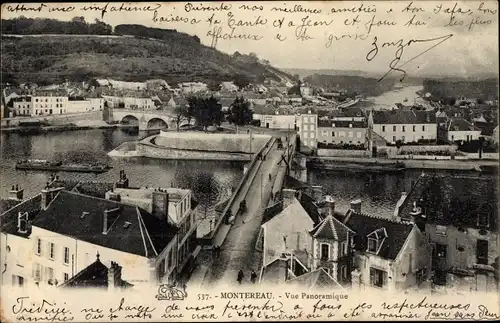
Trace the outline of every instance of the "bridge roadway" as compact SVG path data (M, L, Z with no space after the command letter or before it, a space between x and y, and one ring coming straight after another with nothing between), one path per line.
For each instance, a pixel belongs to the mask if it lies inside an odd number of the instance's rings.
M249 280L251 270L253 270L258 274L260 270L262 259L261 253L255 250L255 244L262 220L264 208L268 206L273 188L273 186L275 191L281 188L286 167L285 162L281 160L285 150L281 149L277 149L277 142L274 142L273 146L267 151L266 158L258 167L256 175L251 183L245 198L247 205L247 211L242 214L236 216L235 222L230 228L226 237L217 237L214 242L214 246L221 242L221 255L217 258L209 257L208 267L201 286L206 287L217 285L231 285L236 283L237 272L241 269L245 275L245 281ZM271 173L271 179L268 178ZM284 145L286 148L286 141Z

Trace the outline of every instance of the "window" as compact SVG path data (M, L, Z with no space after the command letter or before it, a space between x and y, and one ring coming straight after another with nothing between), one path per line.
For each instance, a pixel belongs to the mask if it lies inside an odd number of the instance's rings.
M425 267L418 270L417 269L416 276L417 284L419 284L425 281L427 275L427 271Z
M304 125L304 130L308 130L308 125Z
M347 266L343 265L341 268L341 276L343 280L346 280L347 278Z
M404 143L405 140L405 136L402 136L402 140Z
M405 132L406 128L405 126L402 126L402 132Z
M374 268L370 267L370 284L375 287L382 288L386 286L387 282L387 273L384 271Z
M68 281L69 279L69 274L68 273L64 273L64 282Z
M41 255L42 251L42 244L41 239L37 238L37 242L36 253L37 255Z
M63 256L64 264L69 264L69 249L68 247L64 247L64 251Z
M488 241L479 239L477 240L476 253L477 263L479 264L488 265Z
M490 224L490 215L487 213L479 213L478 216L478 227L483 228L489 228Z
M55 255L54 256L54 251L55 247L53 242L52 244L50 241L49 246L49 257L50 259L54 259Z
M423 124L422 128L422 131L425 131L425 126Z
M446 258L446 256L447 246L445 245L440 244L436 244L434 250L434 256L438 258Z
M332 132L332 137L335 137L335 132Z
M454 139L454 135L451 136L452 142Z
M46 268L47 276L47 282L50 284L54 283L53 282L54 271L53 268L49 267Z
M314 125L310 125L310 130L314 130L315 128L315 126Z
M349 126L351 129L353 127L352 123L350 123Z
M361 138L362 137L362 133L361 132L357 132L357 138Z
M393 126L393 132L396 132L396 126Z
M396 136L393 136L393 140L391 141L396 142Z
M353 133L354 132L350 131L349 130L348 135L351 139L353 137Z
M321 246L321 256L320 254L321 260L328 260L329 258L329 245L327 244L322 243Z
M347 255L348 248L347 248L348 246L346 241L345 241L341 243L340 256L344 256Z
M24 277L16 275L12 275L12 284L13 286L17 286L22 287L24 284Z
M308 138L308 133L306 133L308 132L304 133L304 138Z
M34 273L33 275L35 280L37 281L41 281L41 265L37 263L35 263L34 268Z
M315 138L315 133L311 133L311 137L310 135L311 139Z
M368 249L366 249L370 252L376 253L378 249L378 242L377 240L372 238L368 238Z

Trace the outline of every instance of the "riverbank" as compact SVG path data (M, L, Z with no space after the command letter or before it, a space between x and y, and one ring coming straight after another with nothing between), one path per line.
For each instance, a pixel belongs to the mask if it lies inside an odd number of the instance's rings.
M482 172L496 172L498 169L498 161L492 160L400 160L396 161L382 158L364 158L342 157L307 157L307 168L338 170L348 170L362 172L377 172L386 173L402 171L406 169L428 169L451 170Z
M60 132L82 130L107 129L128 128L136 128L136 126L123 124L118 124L96 125L78 125L71 124L67 125L46 126L36 127L16 127L2 128L0 129L2 133L28 133L33 134L53 132Z

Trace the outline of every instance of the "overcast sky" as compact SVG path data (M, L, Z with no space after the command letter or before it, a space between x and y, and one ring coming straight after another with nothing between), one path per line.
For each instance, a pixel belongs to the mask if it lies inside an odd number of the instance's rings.
M258 41L233 39L229 40L218 39L217 49L229 53L237 51L244 53L255 52L259 57L267 59L275 66L282 68L357 70L369 72L386 72L398 47L382 47L383 42L396 42L402 38L405 44L411 39L426 40L453 35L442 43L402 67L410 75L441 74L463 76L498 71L498 14L479 11L480 1L458 2L453 15L457 26L444 26L450 22L452 14L444 12L446 8L453 9L455 2L445 1L438 13L433 12L441 2L415 0L413 7L421 7L413 21L421 20L426 26L404 26L414 14L401 11L410 1L390 1L364 2L362 7L368 12L350 13L331 13L331 8L360 8L361 2L332 1L316 2L292 2L272 1L245 3L251 6L264 6L264 10L244 11L238 8L245 2L224 2L225 6L231 6L231 10L221 11L186 11L186 3L163 3L157 10L156 17L197 19L202 22L196 24L153 21L154 12L111 12L111 6L119 7L121 3L109 3L103 20L110 25L127 24L138 24L161 28L173 28L192 35L197 35L205 45L210 45L213 38L206 34L212 29L206 19L213 14L221 21L222 33L230 33L231 29L228 25L228 11L232 14L236 23L240 20L254 22L260 15L261 21L267 18L267 24L259 27L236 27L233 34L253 34L263 38ZM49 3L41 12L9 12L4 4L2 11L3 19L24 15L28 17L46 17L68 20L75 16L84 16L88 22L101 17L101 11L81 12L81 8L86 5L103 6L107 3L74 3L76 9L68 13L48 12ZM440 41L414 43L404 48L400 64L416 56ZM322 21L330 25L307 27L306 34L313 39L296 40L297 27L306 16L315 21ZM307 13L289 13L273 11L272 8L278 6L292 10L296 4L304 8L321 10L321 14ZM374 22L386 20L396 22L396 26L373 26L368 35L367 24L374 16ZM346 38L334 41L327 47L329 37L347 35L354 37L356 33L366 39L356 40ZM374 37L377 37L378 53L370 62L365 57L373 47ZM485 1L481 9L498 10L497 2ZM193 2L193 6L220 7L221 3ZM360 21L356 26L346 26L344 22L358 16ZM273 27L273 21L285 18L282 28ZM475 25L469 30L469 23L476 20L490 23ZM277 32L287 39L281 42L275 39ZM40 4L25 4L25 7L36 7ZM296 26L288 27L289 21L293 21ZM158 7L159 3L149 3L153 7ZM142 8L148 3L135 4ZM466 14L457 13L459 8ZM125 3L128 7L134 3Z

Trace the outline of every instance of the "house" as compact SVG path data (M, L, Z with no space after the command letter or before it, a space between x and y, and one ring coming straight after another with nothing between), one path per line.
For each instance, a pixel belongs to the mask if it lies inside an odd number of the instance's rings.
M155 109L155 104L150 96L145 94L137 93L125 93L121 94L117 93L112 95L104 95L102 96L104 100L110 108L114 108L136 110L151 110Z
M452 118L448 120L446 127L447 135L447 140L452 142L461 141L467 141L478 140L481 135L481 129L478 128L471 123L466 120L462 118Z
M395 144L398 140L404 143L417 142L422 140L431 141L437 140L437 125L435 113L428 111L404 110L396 110L371 110L368 120L368 132L374 132L384 138L387 142Z
M67 94L62 91L58 90L51 91L37 91L31 95L31 106L32 116L43 115L65 114L68 113L68 98Z
M318 118L317 114L312 114L310 109L307 114L297 114L296 121L297 128L296 128L300 138L301 144L312 149L317 149L317 140L318 142L317 136Z
M464 281L467 290L485 291L497 288L499 275L498 258L499 243L498 234L498 207L496 202L496 179L492 178L481 177L430 175L422 174L412 186L395 211L396 215L404 221L415 223L426 236L432 247L432 268L434 272L434 284L443 285L456 281ZM478 180L481 184L477 185Z
M345 107L347 108L342 108L339 110L335 110L330 113L329 114L330 119L333 121L348 121L365 122L366 120L365 114L364 114L363 110L359 107Z
M360 210L351 208L344 217L342 222L355 232L353 243L354 255L354 269L351 274L352 288L367 289L372 288L393 291L419 287L423 283L427 281L430 276L431 258L431 248L426 238L416 225L399 221L395 219L381 218L362 214Z
M353 231L340 222L335 216L335 204L331 196L326 196L317 206L306 192L286 188L282 193L282 211L270 218L267 213L258 236L256 248L263 251L263 265L261 271L260 281L266 283L282 283L302 275L308 272L314 272L321 268L332 281L332 285L338 285L339 281L346 283L350 282L350 271L352 267L350 243ZM317 271L312 277L317 274L323 275Z
M126 204L137 206L150 213L167 221L167 223L177 229L175 255L171 255L172 259L163 259L159 266L169 267L164 263L177 261L176 272L168 281L177 280L178 276L187 269L191 269L194 265L195 259L201 250L201 246L197 244L196 235L196 230L198 225L198 221L195 217L195 208L197 204L192 198L192 193L190 190L175 188L151 188L147 187L133 188L128 186L128 180L124 171L120 172L120 179L117 183L124 183L105 193L107 199L116 200Z
M209 90L207 84L199 82L185 82L183 83L179 83L179 88L181 89L182 93L187 94L196 93L205 91Z
M13 108L14 116L30 116L34 115L33 105L31 96L29 95L23 95L12 99Z
M367 129L366 124L362 121L340 121L324 120L318 120L318 142L329 144L329 143L336 144L350 144L365 145L367 140Z
M122 267L117 263L112 261L109 268L100 261L100 255L96 254L96 261L89 265L74 276L57 287L64 288L97 288L110 290L127 289L133 287L133 285L122 279Z
M301 96L312 96L313 94L313 88L308 86L300 86L300 92Z
M102 111L104 107L104 98L85 98L87 99L79 98L69 98L67 104L67 110L66 108L67 113L78 113L94 111Z

